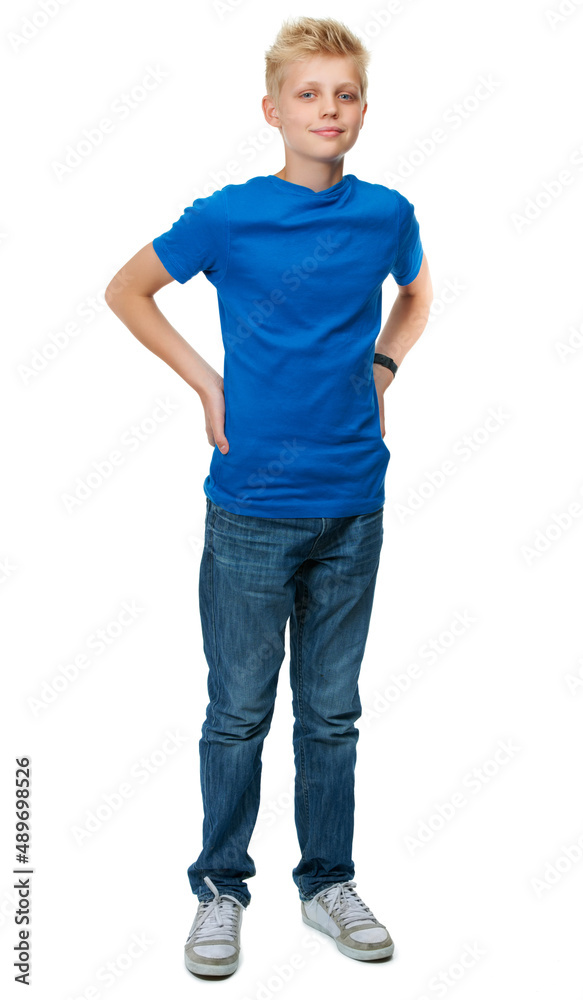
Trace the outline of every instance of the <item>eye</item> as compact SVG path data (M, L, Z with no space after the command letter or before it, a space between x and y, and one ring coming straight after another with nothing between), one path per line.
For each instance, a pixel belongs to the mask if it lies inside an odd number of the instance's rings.
M345 93L340 95L341 97L343 96L347 97L352 101L356 99L354 96L349 93ZM311 91L306 91L298 96L303 97L310 94L311 94L315 93ZM342 102L345 103L347 102Z

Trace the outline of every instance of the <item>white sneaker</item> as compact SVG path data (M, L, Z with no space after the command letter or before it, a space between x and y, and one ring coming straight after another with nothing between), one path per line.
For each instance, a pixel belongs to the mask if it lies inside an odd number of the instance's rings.
M185 965L190 972L202 975L224 976L233 973L238 966L240 947L240 930L243 911L245 908L241 902L229 894L220 894L209 877L205 875L204 880L212 891L214 898L210 900L201 900L187 939L185 945Z
M386 927L380 923L356 892L354 881L344 881L327 887L308 901L301 901L302 919L308 925L333 937L339 950L349 957L361 960L372 960L391 956L395 946Z

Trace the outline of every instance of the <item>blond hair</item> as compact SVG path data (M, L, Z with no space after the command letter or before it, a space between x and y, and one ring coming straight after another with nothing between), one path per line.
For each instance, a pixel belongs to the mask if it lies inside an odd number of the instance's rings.
M266 64L265 81L267 92L277 106L287 67L292 62L307 59L315 55L324 54L350 57L354 62L359 78L362 104L366 104L368 84L367 69L371 56L358 37L344 24L332 18L319 19L305 16L284 21L273 44L265 53Z

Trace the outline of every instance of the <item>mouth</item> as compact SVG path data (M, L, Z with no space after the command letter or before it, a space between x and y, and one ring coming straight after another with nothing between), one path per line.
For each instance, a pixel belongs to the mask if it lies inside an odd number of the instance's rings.
M322 128L316 130L312 130L315 134L330 135L335 135L340 134L345 130L335 127L328 127Z

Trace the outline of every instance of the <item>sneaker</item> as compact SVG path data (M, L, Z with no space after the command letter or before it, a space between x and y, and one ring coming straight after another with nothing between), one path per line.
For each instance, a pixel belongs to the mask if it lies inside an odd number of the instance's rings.
M213 899L200 900L194 921L185 944L185 965L190 972L202 975L223 976L233 973L238 966L240 946L240 929L244 905L233 896L228 894L220 894L209 877L205 875L204 880L213 893Z
M392 956L394 944L386 927L380 923L356 892L354 881L344 881L327 887L307 901L301 901L302 919L308 925L333 937L339 950L349 957L361 960L373 960Z

